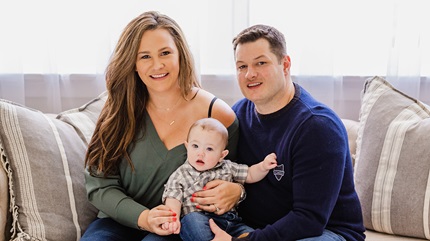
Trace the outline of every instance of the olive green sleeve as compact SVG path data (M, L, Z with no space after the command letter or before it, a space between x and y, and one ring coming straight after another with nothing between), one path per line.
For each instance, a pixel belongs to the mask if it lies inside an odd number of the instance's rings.
M89 174L88 170L86 170L85 174L87 195L89 200L96 208L100 210L99 217L110 217L116 221L128 227L137 228L138 218L142 211L149 209L135 201L130 197L126 195L124 189L122 188L119 176L98 177Z

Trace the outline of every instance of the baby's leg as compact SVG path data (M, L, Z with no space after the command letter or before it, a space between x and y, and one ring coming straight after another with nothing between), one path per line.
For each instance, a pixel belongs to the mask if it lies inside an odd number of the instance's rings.
M195 240L204 241L208 241L213 239L214 235L211 230L209 226L209 221L210 217L201 212L191 212L183 217L181 220L181 226L180 235L183 241L197 241Z

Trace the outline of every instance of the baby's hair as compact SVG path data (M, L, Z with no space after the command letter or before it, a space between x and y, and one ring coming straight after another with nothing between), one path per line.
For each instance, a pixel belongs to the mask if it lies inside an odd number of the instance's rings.
M216 119L212 118L204 118L195 122L190 128L188 133L187 140L189 140L189 136L192 129L199 127L203 130L210 131L214 131L218 132L221 136L222 140L225 144L225 147L227 147L228 141L228 133L227 129L221 122Z

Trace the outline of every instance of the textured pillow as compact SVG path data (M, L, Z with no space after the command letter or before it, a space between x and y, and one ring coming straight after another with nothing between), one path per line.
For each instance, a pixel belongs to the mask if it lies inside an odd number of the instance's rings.
M65 122L73 126L78 134L84 142L85 142L87 146L91 139L97 120L106 100L108 95L106 91L105 91L96 98L79 108L73 109L60 113L56 118Z
M363 92L357 143L355 174L356 188L362 204L365 227L372 230L393 234L430 239L430 150L430 109L421 102L408 96L396 89L383 79L379 77L374 77L366 80Z
M90 222L96 217L97 211L87 200L84 179L84 160L86 149L86 144L80 137L72 126L60 120L48 116L40 112L9 101L0 100L0 131L1 163L8 176L9 192L12 221L11 240L49 240L74 241L78 240Z

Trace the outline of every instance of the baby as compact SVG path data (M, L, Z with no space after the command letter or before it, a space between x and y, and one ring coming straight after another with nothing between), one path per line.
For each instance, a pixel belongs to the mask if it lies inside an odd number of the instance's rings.
M166 206L170 207L178 216L182 217L180 221L163 223L162 227L167 230L171 230L172 233L179 234L184 241L190 240L212 240L214 236L209 227L209 219L213 219L222 228L232 236L238 236L243 233L251 232L253 229L242 223L234 208L228 212L220 216L216 214L218 208L213 204L215 211L211 213L199 210L191 200L192 194L203 189L208 182L217 179L242 183L252 183L260 181L266 176L269 171L277 166L276 155L273 153L267 155L263 161L250 167L224 159L228 153L226 149L228 138L228 132L224 125L217 120L212 118L204 118L194 123L190 128L185 146L187 149L187 161L172 174L166 184L162 199Z

